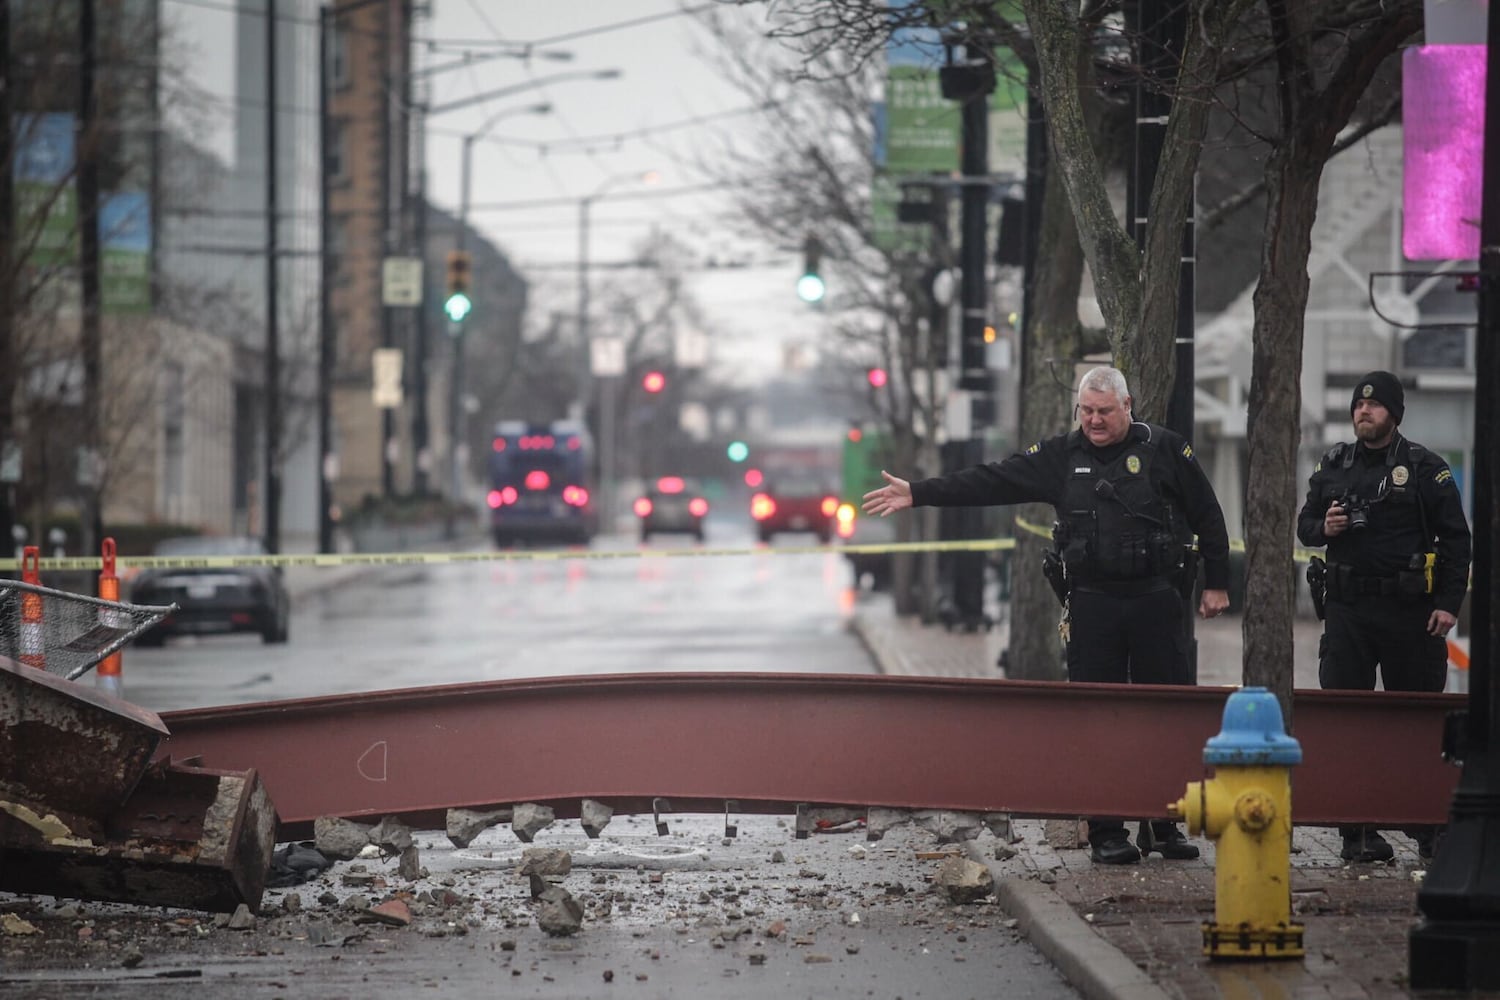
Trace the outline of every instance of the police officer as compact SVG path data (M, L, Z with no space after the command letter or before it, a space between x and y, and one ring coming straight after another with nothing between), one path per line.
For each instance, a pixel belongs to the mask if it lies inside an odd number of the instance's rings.
M1067 656L1069 680L1086 682L1171 684L1187 682L1188 656L1184 601L1177 588L1184 573L1188 531L1197 532L1206 580L1198 610L1207 619L1228 608L1228 540L1222 511L1189 443L1171 430L1132 420L1131 400L1121 371L1099 366L1082 375L1077 394L1079 429L1034 444L1007 459L912 483L882 471L886 484L864 496L863 510L883 516L913 506L1003 505L1037 501L1053 504L1059 519L1054 535L1065 574L1069 629ZM1137 862L1143 849L1174 859L1196 858L1199 852L1169 820L1143 823L1137 846L1131 844L1122 820L1092 817L1088 826L1093 860L1116 865Z
M1354 388L1349 409L1357 441L1333 446L1315 467L1298 521L1298 538L1307 546L1327 546L1325 626L1320 646L1319 680L1323 688L1374 690L1378 663L1385 690L1440 692L1445 687L1447 672L1446 636L1454 627L1467 587L1471 548L1470 532L1451 471L1443 458L1404 437L1397 429L1404 415L1404 389L1394 374L1376 370L1362 377ZM1386 861L1394 855L1391 846L1374 829L1342 826L1344 860L1363 862ZM1423 857L1430 857L1435 833L1430 829L1411 831Z

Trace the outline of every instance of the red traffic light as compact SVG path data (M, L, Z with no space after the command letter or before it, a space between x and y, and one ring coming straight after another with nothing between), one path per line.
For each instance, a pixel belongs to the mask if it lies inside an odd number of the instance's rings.
M660 392L664 389L666 382L666 378L664 374L658 371L650 371L645 374L642 379L642 385L645 390L650 393L656 393Z
M867 375L868 382L872 387L879 388L883 387L887 384L888 378L887 371L883 368L876 367L868 370Z

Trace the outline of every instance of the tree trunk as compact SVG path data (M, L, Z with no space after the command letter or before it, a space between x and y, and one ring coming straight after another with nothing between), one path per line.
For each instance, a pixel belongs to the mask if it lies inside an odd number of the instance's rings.
M1267 687L1280 701L1287 728L1291 727L1294 653L1295 571L1292 550L1298 505L1297 456L1300 437L1300 375L1303 351L1304 318L1309 288L1307 268L1321 175L1327 148L1310 149L1305 141L1289 138L1273 155L1267 167L1267 209L1260 275L1254 296L1253 361L1248 414L1249 463L1246 502L1247 575L1243 632L1243 683Z
M1079 355L1080 329L1077 310L1084 260L1078 233L1055 159L1049 160L1038 242L1038 265L1033 280L1031 316L1026 319L1023 423L1020 440L1023 447L1069 427L1073 402L1073 362ZM1051 542L1024 525L1050 527L1055 514L1046 504L1027 504L1017 509L1016 547L1012 561L1012 606L1007 676L1015 679L1062 680L1066 674L1056 624L1061 609L1040 570L1042 554Z

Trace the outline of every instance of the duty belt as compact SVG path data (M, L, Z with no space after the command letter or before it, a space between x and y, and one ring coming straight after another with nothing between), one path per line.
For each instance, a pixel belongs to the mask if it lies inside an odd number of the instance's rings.
M1354 573L1345 566L1330 564L1328 575L1328 595L1329 599L1345 601L1362 596L1400 596L1397 576L1374 576Z
M1077 592L1092 593L1126 597L1140 596L1162 590L1174 589L1171 581L1161 575L1127 580L1091 580L1075 582L1072 589Z

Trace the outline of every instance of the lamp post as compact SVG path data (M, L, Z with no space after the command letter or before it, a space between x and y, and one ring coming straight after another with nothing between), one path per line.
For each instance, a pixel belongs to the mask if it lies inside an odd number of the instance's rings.
M453 347L448 421L450 442L450 495L455 501L462 497L464 454L461 444L464 424L463 390L465 334L464 321L449 319L448 329ZM502 119L522 114L550 114L553 105L545 103L502 109L491 116L474 132L464 135L461 163L461 196L456 248L461 251L467 248L468 217L471 200L473 146Z
M620 183L631 181L648 184L654 183L660 176L654 171L619 173L608 178L591 194L579 199L578 332L587 371L591 347L589 329L589 220L592 204L603 197L609 189ZM613 530L615 459L615 388L618 375L601 373L597 377L599 385L600 466L600 513L605 532Z

